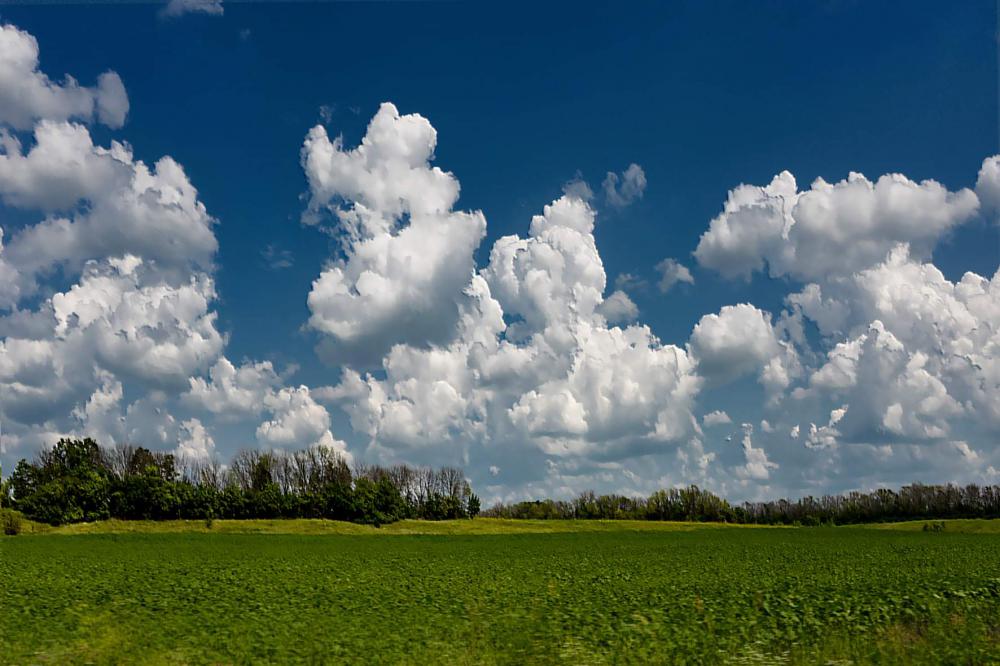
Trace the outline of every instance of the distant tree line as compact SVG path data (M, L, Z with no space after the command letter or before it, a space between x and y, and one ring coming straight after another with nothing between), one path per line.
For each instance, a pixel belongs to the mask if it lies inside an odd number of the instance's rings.
M969 518L1000 518L1000 486L956 485L927 485L916 483L894 490L887 489L791 500L785 499L734 505L706 490L694 486L656 491L647 498L616 495L597 495L587 491L571 501L540 500L496 505L484 511L482 516L518 519L606 519L661 520L776 525L807 525L867 523L930 519Z
M5 503L29 518L54 525L116 518L125 520L291 518L323 518L378 525L408 518L435 520L473 517L479 513L480 503L460 469L448 467L438 469L392 466L356 465L353 470L337 452L319 447L293 452L242 450L225 467L217 461L179 461L172 454L126 445L106 449L89 439L61 439L52 449L40 452L32 463L22 459L4 485Z

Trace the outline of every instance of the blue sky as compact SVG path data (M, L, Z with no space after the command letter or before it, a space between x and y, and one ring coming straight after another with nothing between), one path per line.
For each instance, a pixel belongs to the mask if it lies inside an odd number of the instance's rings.
M193 438L195 420L213 446L190 449L226 457L239 446L291 446L293 441L262 438L262 422L314 439L327 432L358 460L462 464L490 498L564 494L587 488L641 493L659 484L697 482L742 497L845 489L911 481L996 481L998 421L988 394L998 379L992 337L931 339L914 331L935 321L891 321L908 306L873 313L862 285L846 286L852 276L880 265L895 244L910 243L913 266L933 265L953 284L969 270L989 280L997 270L1000 248L981 167L997 150L996 14L992 3L831 3L721 3L601 5L486 6L474 3L224 3L224 11L165 16L159 5L6 6L0 19L37 39L41 71L57 86L67 73L86 87L112 69L127 90L128 111L123 124L48 110L33 119L78 123L101 147L122 140L148 165L167 154L179 163L211 218L217 249L212 265L195 268L215 280L214 327L225 339L183 367L189 380L139 379L99 356L77 384L19 421L7 413L4 462L10 463L59 434L90 433L121 440L155 432L153 446L170 448ZM566 182L582 178L592 190L593 234L610 296L620 275L635 276L622 289L652 333L642 344L685 349L697 387L679 398L668 385L639 396L684 425L656 433L649 416L613 404L603 426L579 394L602 389L577 386L568 374L581 348L544 347L566 366L502 398L485 385L453 382L449 388L466 401L463 416L442 431L424 428L397 438L384 422L392 400L365 416L350 407L368 399L347 391L340 365L323 362L314 347L345 341L312 325L307 295L330 261L350 261L333 216L317 226L300 222L312 196L301 151L309 129L320 124L348 150L359 144L382 102L392 102L401 114L420 114L436 131L433 165L453 174L462 187L454 211L483 211L487 231L474 247L475 271L487 271L495 240L516 234L525 239L531 218L562 195ZM816 273L760 249L769 270L731 279L724 268L746 259L747 246L692 256L732 189L743 183L762 186L787 169L802 192L818 177L835 184L857 171L874 181L884 174L906 174L916 188L908 227L889 213L872 212L868 237L851 240L851 205L810 242L845 254L842 270ZM270 361L281 380L265 394L273 406L235 413L206 411L184 392L223 356L236 366ZM905 358L866 387L860 357L851 387L815 381L837 345L866 337L877 318L902 345ZM919 355L950 398L932 415L926 402L889 401L878 413L839 429L829 413L864 397L882 380L881 395L913 384ZM726 337L695 341L691 330L706 316L741 303L766 312L767 343ZM793 340L781 311L796 316L789 296L814 283L852 312L826 330L800 306L802 339ZM62 267L15 307L44 314L47 300L81 280L84 259L109 260L94 254L52 259ZM638 164L646 184L627 205L614 205L601 187L609 171L618 174ZM926 178L954 193L968 187L978 201L933 215L919 193ZM16 234L45 217L12 199L10 185L0 220L9 254ZM116 381L122 386L115 419L82 418L72 412ZM943 347L978 348L980 375L963 377L943 360ZM692 281L661 292L656 265L670 257L689 269ZM565 393L580 399L584 428L527 417L574 410L555 398ZM791 376L777 398L761 378L767 362L780 356ZM458 292L401 320L381 319L383 328L455 310ZM5 405L26 384L11 371L0 383ZM456 337L419 340L415 334L405 340L415 349L454 346ZM806 447L809 424L829 428L829 445ZM393 393L379 363L353 365ZM997 324L995 312L966 307L984 331ZM165 424L155 425L128 406L142 400ZM761 367L718 371L757 352ZM723 409L732 423L706 427L703 415ZM340 191L320 202L348 210L354 203ZM9 340L31 337L5 323L8 357L18 354ZM746 310L719 321L746 333ZM10 128L30 150L31 127ZM519 318L515 306L499 298L509 324ZM875 246L860 260L842 248ZM509 332L498 338L538 351ZM314 421L301 431L291 425L299 416ZM527 420L511 419L519 404Z

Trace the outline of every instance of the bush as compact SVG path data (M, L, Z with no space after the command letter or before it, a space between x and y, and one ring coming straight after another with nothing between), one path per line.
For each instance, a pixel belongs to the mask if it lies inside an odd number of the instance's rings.
M11 536L15 536L21 533L23 525L22 514L12 510L0 510L0 527L5 535Z

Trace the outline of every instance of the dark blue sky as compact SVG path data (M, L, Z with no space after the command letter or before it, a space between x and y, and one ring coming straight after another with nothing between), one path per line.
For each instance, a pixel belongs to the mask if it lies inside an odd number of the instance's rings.
M221 321L231 336L230 355L302 362L304 379L320 382L327 371L310 363L313 338L298 331L308 316L304 295L332 247L322 235L298 224L306 183L298 161L301 142L324 104L334 110L327 128L354 144L382 100L426 116L440 133L436 163L462 181L461 207L485 211L489 236L480 253L499 235L524 232L529 220L578 170L596 190L607 171L622 171L631 161L643 165L649 184L642 201L623 211L601 211L596 236L610 281L620 272L638 273L654 282L653 265L668 255L685 261L730 188L742 182L762 184L786 168L806 187L816 176L838 181L854 169L870 177L897 170L914 179L935 178L952 189L973 184L980 161L997 149L995 9L991 3L649 3L588 5L451 3L336 3L226 4L224 17L189 15L173 21L159 20L155 5L5 7L1 17L34 34L43 46L41 67L55 77L66 71L85 82L109 68L120 72L132 105L127 126L117 133L97 127L96 138L126 137L142 160L170 154L183 164L211 213L219 219ZM683 342L702 313L744 299L777 312L786 289L758 277L748 286L695 270L698 290L682 287L663 297L654 289L633 295L647 321L665 341ZM975 224L937 252L938 263L952 278L969 269L989 275L997 264L995 234ZM269 243L292 252L295 266L276 275L258 254Z
M120 74L131 106L124 128L75 111L33 118L84 123L98 146L123 140L149 165L166 154L180 162L217 225L216 300L207 306L229 343L212 350L166 392L128 378L111 414L82 417L89 399L115 387L96 351L45 417L17 424L8 437L28 448L65 432L159 433L162 447L196 441L191 419L202 419L222 458L246 444L275 445L260 428L311 420L309 433L341 438L357 458L463 463L475 481L495 484L489 497L560 494L585 485L639 492L658 483L700 482L742 497L832 490L897 482L1000 478L1000 404L993 400L993 311L965 285L957 304L920 310L928 302L951 303L957 288L936 280L932 265L899 263L883 276L855 277L878 266L897 242L933 248L931 260L954 283L968 270L991 278L1000 263L1000 244L990 180L966 196L965 213L924 197L937 186L912 187L898 210L876 211L867 230L854 226L857 200L846 194L829 220L815 210L796 213L804 238L768 237L768 247L724 246L701 263L691 255L733 188L743 183L763 186L784 169L795 175L800 192L818 178L837 184L853 172L936 180L952 192L975 187L984 160L998 153L997 9L993 2L696 2L689 3L223 2L225 13L165 17L157 4L8 5L0 8L0 20L33 35L40 47L40 71L59 83L67 73L88 87L107 69ZM352 149L383 101L427 119L438 132L434 163L462 183L456 210L483 210L488 224L475 264L483 269L498 237L528 232L528 225L571 179L583 178L595 192L596 242L611 291L619 274L638 278L628 290L643 324L692 363L690 367L643 375L673 353L634 329L556 327L582 346L555 354L566 367L548 376L520 369L518 390L479 383L481 368L453 348L446 354L465 378L377 379L388 392L446 386L463 406L453 422L444 406L405 395L366 402L341 381L341 369L321 363L314 349L324 335L307 326L309 289L342 247L328 234L299 222L311 195L300 158L304 137L318 123ZM212 409L184 394L222 355L234 362L271 360L284 377L262 380L251 406ZM913 363L862 382L856 376L891 366L885 359L857 361L852 381L822 374L837 343L862 343L879 317ZM846 258L819 275L800 263L746 280L722 278L728 261L778 257L782 251L813 253L825 243ZM779 314L806 282L818 283L843 316L838 328L821 308L799 312L806 336L798 339ZM648 185L633 204L616 208L600 193L603 179L640 164ZM30 266L30 251L9 250L19 231L41 219L8 196L0 213L8 256ZM655 266L668 257L690 268L694 281L661 293ZM66 291L80 276L74 267L15 305L41 309L52 292ZM414 304L416 315L456 311L464 283L433 296L445 310ZM587 425L547 422L575 413L557 401L570 394L586 404ZM490 288L512 322L525 314L495 276ZM959 466L927 476L927 450L947 462L968 438ZM878 312L865 300L894 279L899 298ZM612 349L614 335L636 335L629 344L651 355L638 361ZM55 366L72 361L73 346L49 330ZM755 202L732 214L733 229L753 231ZM534 355L513 326L495 338ZM606 353L591 375L571 376L571 368ZM720 314L719 329L692 335L695 324ZM107 269L118 244L95 242ZM27 389L0 376L4 399ZM833 413L848 402L856 406L837 429ZM16 312L0 318L4 331L20 331ZM346 414L363 404L373 411L351 424ZM657 382L673 372L689 393ZM713 427L702 418L718 408L729 413ZM773 385L773 361L790 376ZM775 316L753 310L721 310L747 302ZM11 118L0 95L0 129ZM575 300L556 316L579 316ZM35 86L34 72L13 71ZM103 320L112 340L123 332ZM292 265L274 268L268 254ZM387 280L395 294L407 286ZM958 372L953 359L971 360Z

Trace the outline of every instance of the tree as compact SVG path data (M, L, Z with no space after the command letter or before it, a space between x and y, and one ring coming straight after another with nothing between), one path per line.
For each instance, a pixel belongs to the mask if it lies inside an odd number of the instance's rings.
M470 493L467 505L467 514L469 518L475 518L480 513L481 505L479 497L474 493Z

